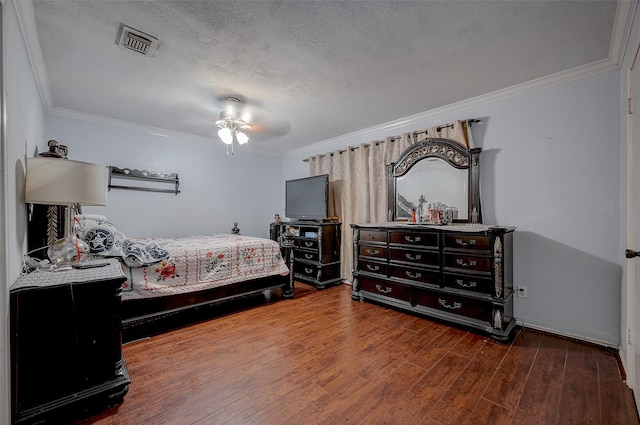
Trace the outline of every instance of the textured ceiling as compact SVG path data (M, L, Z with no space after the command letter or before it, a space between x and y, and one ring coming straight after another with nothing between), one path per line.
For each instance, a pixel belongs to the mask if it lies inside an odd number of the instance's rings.
M266 151L281 152L429 110L609 58L617 3L610 1L254 1L178 1L50 0L32 2L35 26L48 82L40 82L53 103L47 106L52 112L86 114L217 141L214 121L224 106L221 98L231 94L241 96L252 107L254 123L261 129L247 146ZM116 42L121 22L160 39L159 47L150 58L117 46Z

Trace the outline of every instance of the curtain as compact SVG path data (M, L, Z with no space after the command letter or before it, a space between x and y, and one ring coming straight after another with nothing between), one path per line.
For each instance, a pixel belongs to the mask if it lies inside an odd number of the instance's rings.
M397 161L404 151L413 144L426 138L449 138L457 141L467 148L472 146L467 121L457 121L451 124L437 126L422 130L391 137L327 154L316 155L308 158L310 176L329 174L329 216L338 217L342 224L341 251L341 277L351 283L353 266L353 233L350 225L358 223L379 223L388 221L387 177L386 165Z

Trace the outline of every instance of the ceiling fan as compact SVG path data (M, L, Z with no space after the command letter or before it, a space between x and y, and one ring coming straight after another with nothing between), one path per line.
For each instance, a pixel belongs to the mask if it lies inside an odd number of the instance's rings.
M280 137L286 135L290 131L291 127L288 122L271 119L257 107L254 105L249 105L237 96L226 96L222 99L225 105L225 109L219 114L219 118L215 122L219 129L218 134L221 141L227 145L227 155L233 155L233 145L236 141L240 146L248 143L250 136L259 135L266 137Z

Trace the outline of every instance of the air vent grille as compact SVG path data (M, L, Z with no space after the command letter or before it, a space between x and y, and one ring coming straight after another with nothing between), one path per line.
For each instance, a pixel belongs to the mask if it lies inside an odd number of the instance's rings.
M126 26L122 23L119 35L117 40L117 44L122 47L142 54L148 56L152 55L159 43L158 39L142 32Z

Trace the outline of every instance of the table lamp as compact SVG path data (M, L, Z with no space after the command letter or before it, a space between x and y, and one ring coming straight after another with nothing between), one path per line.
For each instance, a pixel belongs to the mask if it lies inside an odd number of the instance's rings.
M58 158L36 157L27 159L25 193L25 202L37 204L65 206L65 224L64 228L65 236L50 245L47 253L52 264L58 268L80 263L89 252L89 248L87 244L76 236L74 222L76 204L96 206L106 205L107 197L108 173L107 167L95 164Z

